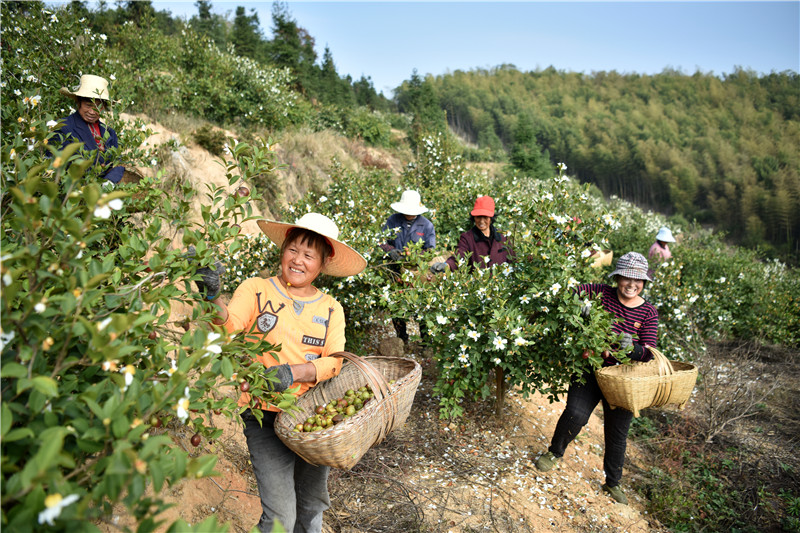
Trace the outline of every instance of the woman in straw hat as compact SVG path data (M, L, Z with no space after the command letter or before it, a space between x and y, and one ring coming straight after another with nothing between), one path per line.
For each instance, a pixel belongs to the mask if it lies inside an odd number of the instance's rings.
M649 258L655 260L669 260L672 256L668 243L674 243L676 241L672 234L671 230L666 226L660 228L655 238L656 240L650 248L648 255Z
M469 256L470 267L488 268L492 266L508 262L513 253L510 249L507 241L507 237L496 230L494 225L495 215L495 200L489 196L481 196L476 199L473 209L470 213L473 228L461 234L456 253L448 258L446 262L434 263L430 268L431 272L436 273L445 272L448 268L455 271L458 267L456 256L461 257Z
M312 285L320 273L343 277L359 274L366 266L366 260L356 251L338 240L339 228L330 218L317 213L307 213L293 224L262 220L258 222L260 228L280 249L280 273L270 278L251 278L242 282L227 305L213 294L219 286L219 279L209 280L217 271L207 269L198 285L201 291L220 308L215 322L230 332L245 331L281 347L280 351L264 353L256 359L276 372L275 391L282 392L293 386L300 388L295 395L300 396L319 383L338 375L342 359L328 356L345 349L345 316L341 305L332 297L321 292ZM329 467L311 465L285 446L275 433L274 424L279 408L263 401L259 407L264 412L261 426L250 408L243 411L244 431L262 502L262 514L257 528L270 533L278 520L287 531L320 532L322 525L322 514L330 505L327 484ZM239 399L239 406L249 406L251 397L244 392Z
M598 403L602 401L605 439L604 464L606 479L602 490L619 503L627 504L627 498L619 486L623 469L628 431L633 416L631 412L621 408L611 409L603 396L593 372L588 370L584 375L573 378L568 391L567 405L558 422L548 451L534 463L539 471L548 471L556 465L563 455L568 444L580 433ZM631 348L630 359L649 362L653 356L648 347L655 347L657 340L658 314L656 309L640 295L647 281L652 281L648 273L648 263L646 258L637 252L629 252L618 259L615 270L608 276L616 280L616 288L606 284L584 284L577 287L577 293L589 296L600 295L603 308L617 318L612 327L612 333L622 335L623 339L618 349L624 352ZM604 366L619 364L613 356L604 352ZM582 311L586 317L590 313L591 305L588 301Z
M397 211L388 217L382 228L391 234L386 243L380 245L382 249L388 253L390 259L395 262L389 267L399 276L400 270L399 263L402 259L405 247L410 243L422 242L423 250L434 249L436 244L436 235L433 223L427 218L422 215L429 210L422 204L419 192L414 190L405 190L402 194L400 200L391 204L392 209ZM408 344L407 321L399 317L393 317L392 320L397 336ZM423 322L420 322L420 335L424 338L426 333Z
M72 91L63 86L59 92L63 95L72 98L75 102L77 109L74 113L61 121L63 125L58 132L62 138L62 146L81 141L87 151L96 151L95 163L103 167L111 165L105 161L104 153L109 149L118 147L118 137L113 128L109 128L100 121L101 115L106 109L110 101L107 79L98 76L87 74L81 76L79 86ZM103 171L102 177L112 183L117 184L122 179L125 169L121 165Z

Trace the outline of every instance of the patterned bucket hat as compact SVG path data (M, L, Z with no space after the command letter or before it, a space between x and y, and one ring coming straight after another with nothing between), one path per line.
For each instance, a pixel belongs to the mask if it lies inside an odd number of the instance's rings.
M649 265L647 260L642 254L635 252L628 252L618 259L615 270L610 273L608 277L612 277L618 275L632 279L636 279L652 281L649 275L648 270Z

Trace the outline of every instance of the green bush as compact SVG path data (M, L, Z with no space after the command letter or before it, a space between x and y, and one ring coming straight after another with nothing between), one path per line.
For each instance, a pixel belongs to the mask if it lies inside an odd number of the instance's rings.
M234 399L219 392L247 380L255 397L266 394L264 367L248 366L250 355L270 348L217 332L210 324L210 308L199 301L191 282L196 266L210 263L216 249L238 250L234 225L250 217L250 201L261 197L239 198L219 189L210 190L202 210L203 228L189 221L188 211L194 191L185 186L174 195L152 194L160 185L160 176L110 190L100 182L92 159L77 142L62 149L54 143L53 129L61 101L38 96L52 90L34 75L21 76L43 60L41 55L21 56L9 73L4 62L3 84L16 86L20 100L4 103L1 164L0 215L2 302L0 310L2 401L0 444L2 448L2 529L11 531L72 530L96 530L92 522L110 513L113 505L121 502L138 522L140 532L156 529L155 516L166 508L159 491L183 479L212 475L216 456L184 453L158 426L184 424L205 438L217 438L222 431L209 424L211 410L233 417L241 410ZM149 154L138 148L149 133L140 123L121 123L115 106L106 118L117 127L121 147L109 157L141 165ZM230 185L267 170L266 157L253 150L249 161L241 156L248 146L234 147L227 168ZM13 18L23 36L42 20ZM172 317L175 304L191 305L189 317ZM196 264L189 264L183 246L197 246ZM274 400L290 409L293 398L281 395ZM172 235L182 235L182 249L172 248ZM148 485L155 491L153 497L144 497Z
M207 124L195 130L192 136L196 143L210 153L216 156L222 156L225 148L229 141L224 132Z

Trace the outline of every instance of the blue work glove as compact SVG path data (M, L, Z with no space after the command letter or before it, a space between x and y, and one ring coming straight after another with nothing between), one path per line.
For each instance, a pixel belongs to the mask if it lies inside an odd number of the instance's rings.
M447 263L445 262L437 262L430 266L430 271L435 274L443 273L443 272L447 271L448 267Z
M196 273L201 276L201 280L195 280L195 284L204 298L210 301L216 299L219 295L221 288L221 276L226 272L226 268L219 260L215 261L213 269L210 267L204 267L196 269ZM188 251L186 255L190 262L193 262L196 255L196 250L194 246L189 246Z
M393 261L397 262L401 261L402 257L402 252L397 249L393 249L388 252L390 257Z
M294 381L294 377L289 364L282 364L277 366L268 368L266 372L271 373L273 369L276 370L275 381L268 378L266 385L267 390L275 392L282 392L291 387Z

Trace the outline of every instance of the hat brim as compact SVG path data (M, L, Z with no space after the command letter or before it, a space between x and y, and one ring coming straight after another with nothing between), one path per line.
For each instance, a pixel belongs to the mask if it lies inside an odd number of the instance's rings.
M607 276L610 278L619 275L628 278L632 279L636 279L648 281L653 281L650 277L647 272L639 269L631 269L624 268L620 269L616 269Z
M315 232L324 237L335 251L320 271L325 274L338 277L346 277L355 275L363 271L367 265L366 259L357 251L340 241L327 236L311 228L295 224L266 220L257 220L258 225L262 232L273 242L280 247L284 242L289 231L294 228L300 228Z
M405 215L416 216L428 212L428 208L421 206L410 206L399 202L391 203L391 208L395 211Z
M494 217L495 213L492 211L484 209L475 209L470 212L471 217L472 216L481 216Z
M91 99L99 99L109 103L118 104L120 103L120 101L102 97L98 95L89 96L75 93L71 92L68 88L62 87L59 91L60 94L71 98L77 102L78 98L81 97Z

